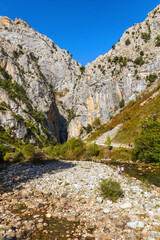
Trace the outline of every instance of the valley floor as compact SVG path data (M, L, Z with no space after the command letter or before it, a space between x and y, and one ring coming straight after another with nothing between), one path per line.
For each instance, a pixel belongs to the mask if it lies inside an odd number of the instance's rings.
M82 226L71 235L69 232L56 238L52 237L47 239L90 239L105 240L109 239L120 240L138 239L151 240L156 240L160 239L160 188L153 186L147 187L139 181L124 174L120 176L116 169L100 163L81 161L55 161L49 161L44 164L34 165L31 163L24 163L11 166L0 172L1 183L0 208L0 240L5 235L12 237L7 239L38 239L29 237L30 232L35 233L38 228L39 232L48 235L47 225L49 224L49 220L57 217L61 219L65 218L74 223L79 221ZM98 188L100 180L109 177L119 182L124 192L124 197L119 199L115 202L102 198L99 194ZM12 174L14 171L16 178L14 183L12 183Z

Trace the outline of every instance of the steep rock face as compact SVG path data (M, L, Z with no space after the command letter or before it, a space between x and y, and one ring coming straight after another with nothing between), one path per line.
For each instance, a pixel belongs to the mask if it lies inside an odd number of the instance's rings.
M157 74L157 80L160 72L160 47L156 46L157 38L160 32L160 5L150 12L144 22L135 24L125 32L118 42L109 52L104 55L100 56L94 61L86 66L84 73L75 88L74 101L75 110L77 117L72 120L69 127L69 136L78 136L88 124L92 124L95 119L99 117L102 122L106 122L110 117L116 114L120 104L122 101L126 104L131 100L135 100L138 93L140 93L147 88L149 82L146 77L150 75Z
M54 42L43 35L37 32L33 29L27 23L20 19L16 19L13 21L6 17L0 17L0 66L4 68L7 73L12 76L12 82L18 84L23 87L28 98L31 102L32 107L37 109L37 111L42 111L45 116L45 120L43 126L39 126L40 129L45 128L49 131L50 135L55 136L58 141L65 141L67 138L66 121L64 117L68 117L66 111L62 111L63 117L60 114L56 105L54 92L58 91L59 92L66 88L70 88L71 90L68 97L69 100L74 84L73 69L80 72L79 68L79 64L75 62L70 54L65 50L61 50ZM5 89L0 88L1 92L0 101L6 103L11 107L10 111L20 115L25 119L29 120L34 123L36 123L32 117L25 113L27 108L24 103L18 101L18 106L15 100L12 102ZM13 124L8 121L8 115L3 110L3 116L1 116L3 124L13 128ZM17 129L16 136L20 137L18 133L19 131L17 126L18 124L21 129L20 124L16 123L16 119L12 115L12 121L15 121L14 127ZM69 101L62 107L70 108L70 103ZM21 137L24 137L26 130L25 130ZM60 108L61 110L61 103Z

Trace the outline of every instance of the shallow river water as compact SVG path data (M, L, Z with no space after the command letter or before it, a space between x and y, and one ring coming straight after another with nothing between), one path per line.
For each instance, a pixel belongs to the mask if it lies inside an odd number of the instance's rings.
M129 176L134 177L138 179L147 184L152 184L158 187L160 187L160 168L159 166L155 166L141 165L136 163L136 164L125 163L125 164L121 164L121 166L123 165L124 167L124 172L128 174ZM116 162L112 162L107 164L107 165L111 165L116 167L119 164Z

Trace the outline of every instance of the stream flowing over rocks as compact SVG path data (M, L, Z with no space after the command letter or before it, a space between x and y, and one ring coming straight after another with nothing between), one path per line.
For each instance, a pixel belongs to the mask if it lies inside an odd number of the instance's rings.
M47 228L53 219L66 219L70 222L76 223L80 223L80 227L72 231L72 235L67 231L68 234L47 239L93 239L102 240L108 239L123 240L133 239L155 240L160 239L160 189L152 185L147 187L139 181L124 174L119 176L117 169L100 163L81 161L63 161L55 160L53 161L48 161L44 164L34 164L29 162L10 166L6 169L0 172L1 189L0 202L0 239L46 239L48 238L34 238L34 234L38 231L44 234L49 234ZM103 199L98 190L99 184L102 179L110 177L120 183L124 193L124 197L119 198L115 203L107 199ZM12 183L12 173L14 172L16 177L14 183Z

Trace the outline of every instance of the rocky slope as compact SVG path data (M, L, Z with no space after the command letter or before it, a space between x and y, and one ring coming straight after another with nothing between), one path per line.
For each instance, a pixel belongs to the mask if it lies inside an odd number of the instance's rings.
M14 89L14 94L19 95L17 88L22 92L24 91L25 99L21 97L13 97L9 92L5 86L0 85L0 100L2 104L0 112L0 118L3 126L8 126L17 137L22 138L28 133L28 126L23 119L34 123L38 129L40 135L45 135L55 136L58 141L65 141L67 138L67 133L71 137L77 137L86 132L86 128L88 124L92 124L96 118L100 118L101 122L105 122L119 111L120 105L123 105L136 98L137 94L142 92L150 83L148 76L154 76L154 82L158 79L160 68L160 49L159 45L160 15L160 5L150 12L144 22L136 24L127 30L116 45L106 54L98 57L94 62L88 64L85 68L75 61L69 52L61 49L50 39L34 30L25 22L18 18L13 21L6 17L0 17L0 64L3 68L1 72L1 78L5 79L4 69L11 76L10 80ZM33 109L28 106L28 101ZM16 118L17 115L24 119ZM41 116L40 119L34 116ZM19 88L14 85L18 84ZM48 131L41 131L44 129Z

